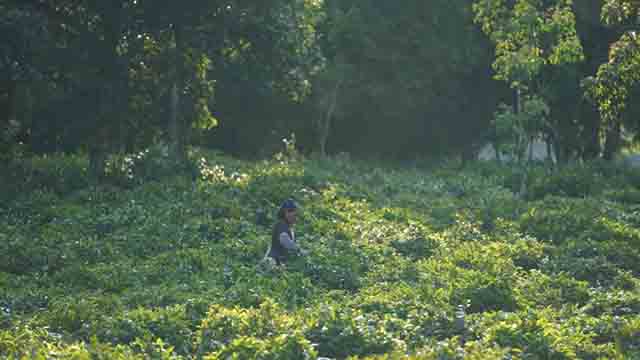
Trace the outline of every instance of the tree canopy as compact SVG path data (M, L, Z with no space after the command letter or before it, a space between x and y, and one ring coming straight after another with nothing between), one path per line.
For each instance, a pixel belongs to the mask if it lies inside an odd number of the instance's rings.
M18 145L29 153L87 151L97 172L110 152L131 152L159 142L167 143L176 161L184 157L188 144L201 144L253 156L270 153L286 137L295 132L302 151L330 153L346 151L360 154L401 158L467 151L490 138L492 122L500 103L516 106L527 97L535 96L550 109L538 128L565 158L599 156L607 148L601 139L622 138L617 123L628 132L639 128L630 99L638 83L638 2L630 0L591 2L584 0L503 0L407 1L401 6L368 0L338 1L332 0L260 1L231 0L174 2L71 0L5 0L0 2L0 95L2 148L7 155ZM509 87L519 90L520 98L514 100Z

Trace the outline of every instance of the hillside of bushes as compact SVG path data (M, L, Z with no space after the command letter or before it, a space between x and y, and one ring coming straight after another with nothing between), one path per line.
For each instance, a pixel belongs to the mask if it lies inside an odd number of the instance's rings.
M525 195L519 197L522 173L515 167L480 162L461 169L448 163L404 165L366 162L341 156L324 159L305 159L288 152L266 161L247 161L197 149L191 152L192 166L180 173L165 163L160 152L152 150L109 160L107 178L98 184L87 177L87 159L73 155L24 159L0 177L3 183L0 208L0 359L300 359L640 359L640 171L600 162L553 169L539 164L530 169ZM296 199L302 208L296 230L300 244L311 253L279 268L262 263L279 203L290 196Z

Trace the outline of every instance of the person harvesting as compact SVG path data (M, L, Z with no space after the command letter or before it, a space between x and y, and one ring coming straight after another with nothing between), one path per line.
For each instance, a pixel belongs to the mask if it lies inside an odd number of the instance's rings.
M284 264L291 256L296 254L305 256L308 252L300 248L296 240L294 230L294 225L297 221L298 209L296 202L292 199L287 199L281 205L277 215L278 221L273 227L272 234L271 245L266 255L271 258L279 265Z

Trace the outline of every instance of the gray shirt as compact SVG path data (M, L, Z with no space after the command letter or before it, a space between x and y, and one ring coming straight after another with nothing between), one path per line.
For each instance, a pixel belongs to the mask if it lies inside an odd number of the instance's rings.
M293 231L293 229L290 229L291 234L293 237L292 239L287 232L284 232L280 233L279 237L279 241L281 245L285 248L289 250L294 250L298 249L298 245L295 241L295 235Z

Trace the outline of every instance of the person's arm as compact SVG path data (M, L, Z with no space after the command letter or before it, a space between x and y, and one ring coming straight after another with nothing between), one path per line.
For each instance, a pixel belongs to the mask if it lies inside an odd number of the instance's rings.
M280 244L284 247L289 250L299 250L299 248L297 244L292 240L288 233L284 232L282 232L279 237Z

